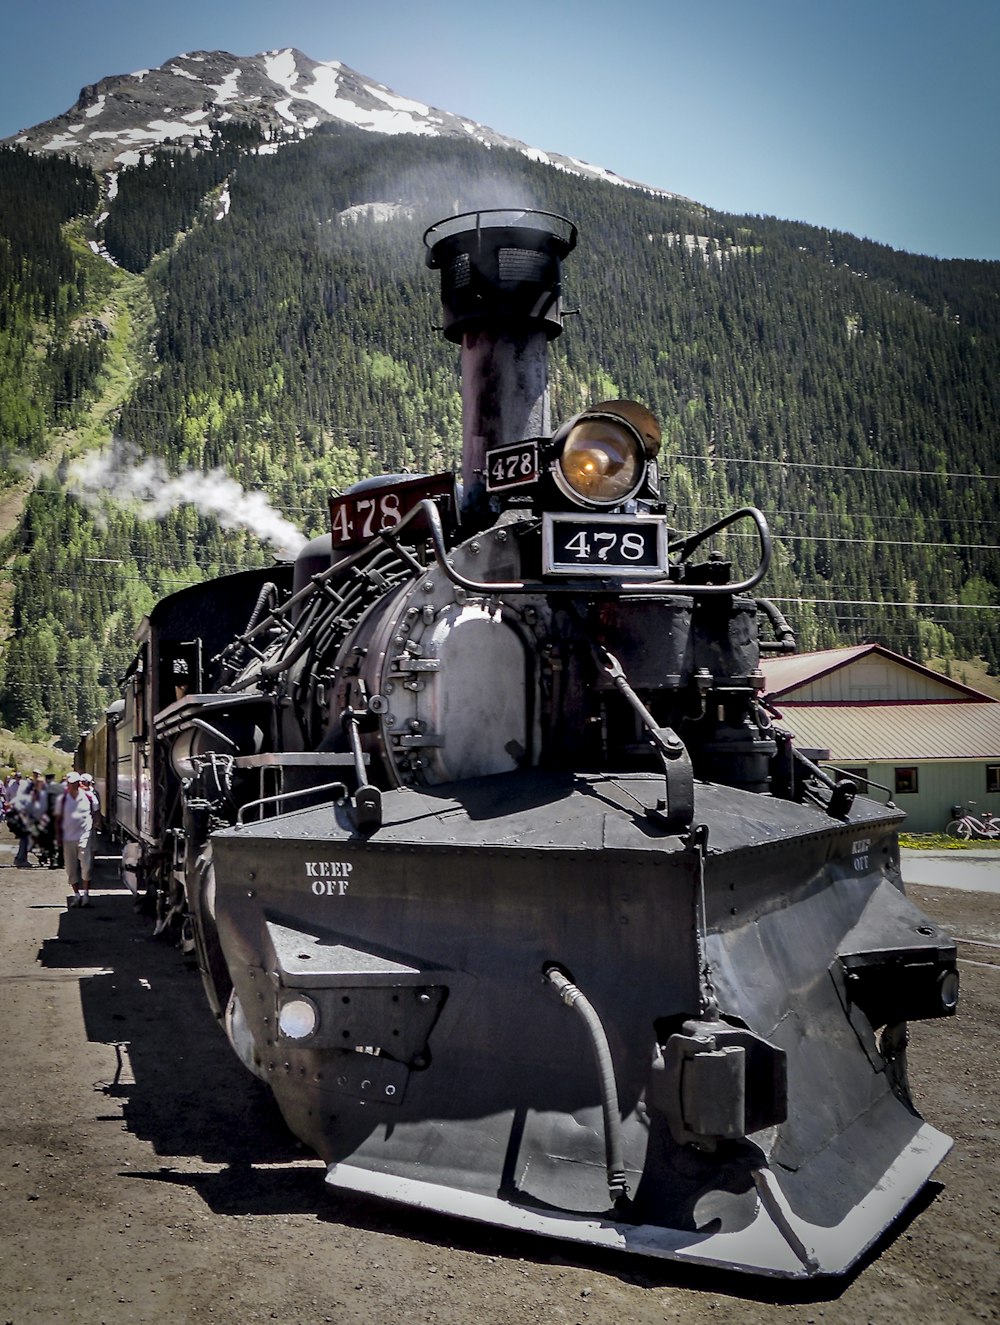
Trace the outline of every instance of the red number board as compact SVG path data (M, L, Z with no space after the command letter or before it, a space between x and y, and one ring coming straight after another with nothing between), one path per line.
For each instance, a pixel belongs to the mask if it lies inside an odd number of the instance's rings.
M457 506L455 475L449 474L399 479L329 498L333 548L339 548L362 544L385 532L390 532L426 498L437 502L446 530L454 523ZM427 520L419 514L409 524L405 532L407 537L428 535Z

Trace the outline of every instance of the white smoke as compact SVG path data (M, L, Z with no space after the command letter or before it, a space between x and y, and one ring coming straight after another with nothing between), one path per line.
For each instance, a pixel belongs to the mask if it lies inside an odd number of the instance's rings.
M94 508L111 501L127 505L144 519L161 518L187 503L203 514L214 517L224 528L247 530L275 548L279 555L293 557L307 541L298 528L272 508L261 491L248 491L220 468L208 471L188 470L172 476L159 458L140 457L136 449L117 439L108 449L91 453L70 465L66 481L69 490Z

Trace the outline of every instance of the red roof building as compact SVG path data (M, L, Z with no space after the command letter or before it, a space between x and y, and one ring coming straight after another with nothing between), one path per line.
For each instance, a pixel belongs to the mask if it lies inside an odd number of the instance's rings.
M894 802L909 815L906 828L915 832L943 830L957 804L1000 813L1000 704L989 696L873 643L830 650L761 659L765 679L764 696L780 725L794 732L797 747L823 766L852 773L875 799Z

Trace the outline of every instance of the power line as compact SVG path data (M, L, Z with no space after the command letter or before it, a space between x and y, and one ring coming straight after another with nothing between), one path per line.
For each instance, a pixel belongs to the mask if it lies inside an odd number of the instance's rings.
M695 461L710 464L718 463L827 471L842 473L864 473L899 476L931 477L945 480L955 478L995 482L1000 480L1000 475L948 470L797 461L757 457L736 457L719 453L712 455L680 452L662 457L665 463L671 460ZM415 439L391 430L338 428L325 425L314 419L290 418L277 418L265 424L255 417L233 412L225 415L227 420L258 428L265 433L276 427L311 428L332 437L337 436L346 441L393 440L405 446L440 443L442 439L436 434L429 434L424 439ZM125 405L129 413L146 415L183 422L187 421L187 416L180 420L174 411L144 406ZM56 401L56 405L70 405L75 402Z
M763 596L774 602L801 603L849 606L869 606L874 608L897 607L960 611L981 610L995 612L1000 611L1000 604L971 603L952 603L936 601L907 600L861 599L846 597L813 597L803 594L780 596L768 593ZM163 583L174 583L187 587L201 583L211 583L213 577L205 579L192 578L190 574L164 575L157 576ZM49 582L63 588L74 588L79 586L83 577L75 574L60 574L47 576ZM142 576L120 574L115 578L133 583L148 583ZM265 570L269 567L242 567L238 569L252 569Z
M787 597L767 595L770 601L784 603L801 603L848 606L869 606L879 608L894 607L917 608L939 610L980 610L1000 612L1000 604L957 604L903 600L870 600L803 597L805 596Z
M950 526L972 525L978 528L1000 527L1000 520L988 520L970 517L946 517L912 513L897 515L880 513L866 510L860 514L843 511L819 510L802 510L769 506L766 512L769 519L777 517L798 517L812 521L835 520L861 520L882 523L903 523L911 525L919 518L923 524L946 524ZM687 511L693 519L715 518L727 512L721 507L668 502L673 513ZM300 510L309 508L286 508Z
M1000 543L971 543L914 539L889 539L875 534L862 537L845 535L825 535L816 533L798 534L772 527L772 535L778 541L830 542L858 545L877 544L881 546L909 546L950 550L983 551L1000 551ZM914 516L883 516L865 513L861 517L845 512L779 510L768 512L773 519L775 515L799 517L817 521L850 520L858 519L913 523ZM923 522L951 525L958 523L972 524L978 527L1000 527L1000 521L952 521L939 517L928 517ZM698 514L698 519L715 518L725 513L721 507L685 507L674 508ZM282 512L320 514L316 508L282 506ZM731 530L727 537L756 537ZM121 540L131 547L139 540L134 538ZM248 528L237 532L245 535L253 535L255 530ZM44 496L55 497L63 494L45 491ZM183 505L195 505L186 501Z
M972 543L915 539L890 539L874 534L862 537L843 535L825 535L817 533L795 534L773 526L772 536L785 541L837 542L861 545L876 543L883 546L914 546L961 551L1000 551L1000 543ZM805 511L777 508L766 512L772 522L778 516L806 519L819 523L845 520L913 524L916 517L912 515L894 516L865 511L861 516L845 512L823 510ZM950 519L938 516L920 516L924 526L935 525L953 528L968 525L977 529L1000 528L1000 522L975 519ZM322 515L323 508L316 506L308 507L279 504L274 496L263 489L255 489L262 492L281 515ZM675 506L672 511L675 519L679 511L687 511L695 521L716 518L726 512L720 507ZM76 493L36 489L34 496L57 498L68 495L76 499ZM255 531L249 528L238 532L246 536L253 535ZM131 547L138 540L134 539L125 540ZM194 506L193 502L184 502L184 506ZM156 516L142 519L161 519ZM730 533L734 537L744 535Z
M946 470L946 471L859 465L845 465L816 462L799 462L780 459L769 459L757 457L707 456L694 453L682 453L672 458L713 463L752 465L797 469L810 469L846 473L867 473L884 475L930 477L948 480L953 478L970 479L985 481L1000 481L1000 474L984 474Z

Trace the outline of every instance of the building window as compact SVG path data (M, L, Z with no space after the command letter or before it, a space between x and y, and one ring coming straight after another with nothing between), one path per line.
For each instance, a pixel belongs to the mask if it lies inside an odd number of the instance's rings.
M918 769L914 767L896 767L895 771L895 790L896 794L905 793L918 793Z
M986 767L986 793L992 793L1000 792L1000 764L988 764Z
M836 777L838 781L844 778L849 778L855 781L860 790L864 791L867 784L868 771L867 767L862 767L855 766L851 767L844 767L837 770Z

